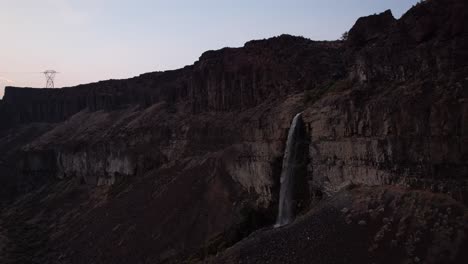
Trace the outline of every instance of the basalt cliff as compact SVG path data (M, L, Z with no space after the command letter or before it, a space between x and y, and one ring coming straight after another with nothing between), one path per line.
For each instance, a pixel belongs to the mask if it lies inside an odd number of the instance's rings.
M205 52L194 64L178 70L149 73L125 80L112 80L60 89L42 89L6 87L0 107L0 263L355 263L466 263L468 242L468 2L462 0L427 0L415 6L397 20L389 11L358 19L344 41L316 41L287 35L247 42L244 47ZM273 229L278 209L282 163L288 131L293 117L301 112L301 158L295 176L293 201L296 220L287 226Z

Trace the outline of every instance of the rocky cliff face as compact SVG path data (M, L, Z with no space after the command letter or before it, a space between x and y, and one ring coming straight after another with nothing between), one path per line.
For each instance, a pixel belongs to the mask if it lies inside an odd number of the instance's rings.
M7 87L0 105L0 150L4 153L0 161L1 200L5 203L28 191L29 195L3 211L4 226L9 227L19 221L35 218L47 231L48 258L65 259L73 263L85 263L91 259L104 263L177 261L188 256L203 257L235 242L257 228L272 223L275 219L282 159L289 124L296 113L303 112L309 146L307 170L300 176L306 187L295 203L304 210L321 198L333 195L349 185L395 185L443 193L466 205L468 201L468 126L468 68L466 63L468 54L467 7L464 0L433 0L417 5L397 21L389 11L357 20L346 41L320 42L285 35L271 39L247 42L243 48L228 48L204 53L195 64L176 71L150 73L126 80L114 80L62 89L39 89ZM14 242L15 247L0 252L10 258L23 250L21 242ZM43 247L31 251L31 258L39 257ZM22 237L12 230L9 237Z
M467 140L467 79L466 48L468 32L464 25L467 21L464 3L457 1L429 1L415 7L396 22L389 12L360 19L350 31L347 46L349 78L355 81L353 88L326 97L307 110L313 145L310 152L314 161L310 169L314 171L314 180L323 179L319 186L329 185L333 189L345 181L373 184L384 184L395 183L448 193L459 200L467 201L467 149L463 147Z
M59 90L31 89L7 87L4 100L5 111L12 114L6 122L26 127L29 122L43 122L52 123L53 129L23 147L24 157L19 166L21 174L37 171L44 171L59 178L78 176L93 184L114 183L115 177L145 174L149 168L157 168L162 165L171 167L179 160L218 151L223 155L230 155L227 168L248 192L252 189L268 204L272 200L271 189L275 180L272 173L272 163L281 156L285 133L290 119L299 109L300 95L290 99L288 97L319 86L326 82L344 76L342 42L314 42L298 37L282 36L274 39L249 42L244 48L205 52L194 65L179 71L149 74L133 79L122 81L110 81ZM38 159L45 157L56 162L45 161L41 163ZM295 106L279 108L277 104Z

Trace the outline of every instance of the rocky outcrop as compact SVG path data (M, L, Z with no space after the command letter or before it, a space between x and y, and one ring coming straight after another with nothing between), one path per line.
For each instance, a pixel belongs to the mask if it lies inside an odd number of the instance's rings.
M66 88L58 89L42 89L7 87L5 89L5 94L2 101L2 112L5 118L2 125L8 124L7 127L19 124L34 122L60 122L85 109L91 111L106 110L110 111L128 107L130 105L138 104L144 107L163 101L173 101L179 98L187 96L187 81L185 76L188 69L175 70L162 73L158 72L145 74L128 80L112 80Z
M459 1L428 1L414 7L398 21L394 21L389 12L360 19L350 31L347 46L348 82L336 84L343 87L341 92L332 92L305 112L311 131L311 145L310 154L313 161L310 168L314 184L332 192L341 188L344 184L355 183L376 185L385 184L397 184L447 193L462 201L467 202L467 183L468 167L466 162L467 150L463 147L468 137L466 127L468 114L466 100L468 94L467 71L465 60L468 32L461 25L466 23L466 4ZM453 25L448 27L444 21L452 21Z
M439 0L435 1L426 1L415 6L395 22L389 10L381 14L359 19L355 25L349 32L349 37L347 42L348 64L350 76L358 79L362 82L374 82L381 83L385 81L398 82L412 82L416 80L433 81L449 86L460 86L467 74L466 61L467 28L466 4L458 0Z
M429 101L424 101L420 88L402 86L383 98L375 95L365 96L362 92L343 94L339 97L329 97L305 114L311 130L311 142L310 154L312 161L310 168L315 184L332 192L341 188L343 184L357 183L370 185L395 184L448 193L458 200L466 202L467 178L466 150L463 146L467 139L466 133L456 129L468 121L464 118L453 118L449 116L466 116L466 108L463 103L455 102L453 111L447 108L446 100L431 94ZM397 99L400 94L415 95L399 100ZM446 116L441 119L440 112L445 112ZM446 133L439 129L444 126L447 128ZM407 113L419 113L414 116Z
M349 46L356 47L362 47L377 40L390 33L390 32L397 20L393 16L390 10L388 10L380 14L375 14L367 17L363 17L359 18L348 34L348 38L346 41Z
M205 52L194 66L192 91L194 111L229 111L246 109L258 105L268 99L282 97L318 87L330 81L344 76L342 57L343 50L341 42L314 42L303 38L284 35L279 37L266 40L248 42L242 49L225 49L218 51Z

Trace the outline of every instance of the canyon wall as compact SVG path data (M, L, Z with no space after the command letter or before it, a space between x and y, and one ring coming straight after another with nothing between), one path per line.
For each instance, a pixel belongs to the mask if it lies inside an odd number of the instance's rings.
M468 35L465 3L458 1L428 1L413 8L399 20L395 20L389 11L376 15L360 18L350 31L347 46L348 82L353 81L352 89L335 92L324 98L306 111L311 132L312 147L310 151L313 162L310 167L317 185L335 190L342 182L373 184L398 184L448 193L458 200L467 201L467 166L468 114L467 110L468 82L467 53Z
M176 71L150 73L126 80L114 80L62 89L39 89L7 87L0 105L0 149L4 154L0 161L0 178L10 197L44 185L77 180L86 186L96 186L109 191L80 218L74 219L68 228L86 226L96 233L80 233L72 244L92 240L103 247L85 246L90 258L97 254L105 260L126 255L134 245L151 244L156 246L141 249L146 255L170 258L179 254L191 254L203 244L223 234L232 242L244 235L241 230L251 231L275 220L281 164L288 128L294 115L302 111L309 141L307 172L303 175L308 184L301 203L308 204L321 197L334 194L349 185L396 185L445 193L466 204L468 200L468 78L468 54L467 7L465 1L439 0L419 4L397 20L388 12L359 19L344 41L318 42L286 35L246 43L244 47L205 52L195 64ZM114 241L129 250L116 253L106 244L110 238L96 235L128 231L128 240ZM147 221L157 223L146 233ZM115 221L112 214L125 215L129 215ZM67 251L71 260L80 253ZM145 218L136 226L133 217ZM171 241L174 232L179 236Z
M249 193L253 189L264 201L272 202L271 193L275 186L274 164L281 155L289 119L297 112L303 111L312 144L309 153L308 177L311 191L330 193L350 183L379 184L399 184L448 192L460 200L466 200L467 150L463 147L467 141L467 81L466 54L467 35L463 10L464 3L449 0L428 2L418 5L397 21L389 11L359 19L351 30L347 41L315 42L299 37L283 36L266 40L248 42L243 48L230 48L205 52L195 64L176 71L151 73L126 80L114 80L62 89L40 89L7 87L1 105L3 129L35 123L49 123L54 128L22 147L18 174L42 171L59 178L79 176L86 182L99 185L113 183L116 177L141 175L154 168L174 166L176 160L212 153L226 156L226 168ZM42 168L40 157L47 157Z

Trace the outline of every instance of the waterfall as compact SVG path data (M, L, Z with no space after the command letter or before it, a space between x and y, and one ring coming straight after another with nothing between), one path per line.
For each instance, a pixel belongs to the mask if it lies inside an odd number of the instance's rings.
M301 153L300 148L301 143L300 134L303 125L302 118L302 113L298 113L294 118L291 124L288 134L282 165L282 170L280 180L280 192L278 212L277 220L275 226L278 227L289 224L293 219L294 215L293 200L294 177L300 164L299 164L302 157L299 157L304 153Z

